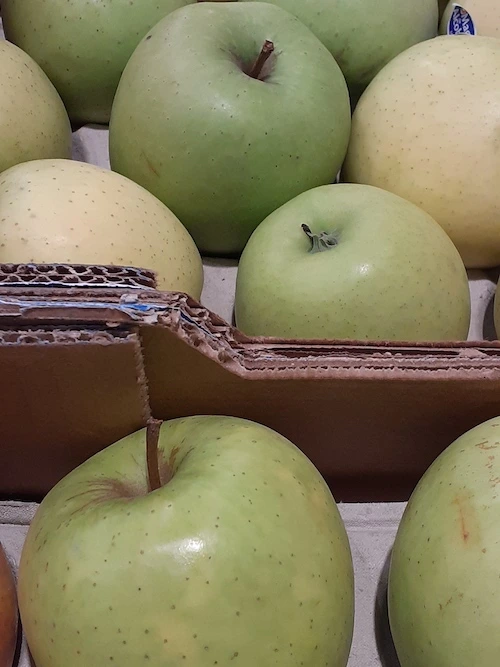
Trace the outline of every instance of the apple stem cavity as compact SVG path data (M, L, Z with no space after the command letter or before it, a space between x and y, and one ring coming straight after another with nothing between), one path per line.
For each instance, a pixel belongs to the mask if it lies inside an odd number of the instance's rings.
M266 63L274 51L274 45L272 41L266 40L265 41L259 54L253 65L247 73L249 77L260 80L263 80L260 78L264 67Z
M148 422L147 428L146 441L147 456L148 488L149 492L156 490L162 486L160 475L158 448L159 438L162 421L153 419Z
M330 233L326 232L322 232L319 234L314 234L307 224L302 224L301 227L311 242L311 247L309 251L312 254L329 250L339 244L339 237L336 232Z

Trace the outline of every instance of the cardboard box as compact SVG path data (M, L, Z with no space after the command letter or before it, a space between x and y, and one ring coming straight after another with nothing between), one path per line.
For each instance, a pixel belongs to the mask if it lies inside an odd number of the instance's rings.
M40 274L51 286L27 286L27 282L41 279L35 267L0 267L0 366L9 381L0 385L0 399L8 418L0 422L0 441L5 443L0 471L0 497L38 499L68 472L104 446L146 424L151 415L159 420L197 414L228 414L258 421L287 436L311 458L332 488L337 500L348 502L404 500L437 454L464 431L497 414L500 391L500 343L490 342L424 346L284 341L246 338L216 315L185 295L141 287L116 288L117 275L99 276L100 286L94 284L92 275L82 277L90 286L54 286L68 278L57 266ZM26 275L15 284L16 276L24 271ZM81 278L75 271L69 280ZM2 274L10 279L2 285Z

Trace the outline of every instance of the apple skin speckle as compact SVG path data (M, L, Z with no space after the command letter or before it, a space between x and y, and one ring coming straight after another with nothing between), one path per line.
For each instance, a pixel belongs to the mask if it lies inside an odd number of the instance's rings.
M354 112L351 141L342 175L346 181L377 186L400 195L424 209L445 229L457 247L467 268L485 268L497 266L500 262L500 41L491 37L443 36L414 46L390 62L377 76L364 94Z
M0 39L0 172L25 161L46 158L69 158L71 154L71 128L65 108L56 90L42 70L28 55L9 42Z
M141 664L237 667L304 665L308 667L346 667L353 630L354 583L351 554L345 529L331 492L311 462L284 437L259 424L231 417L205 416L171 420L162 425L158 442L160 476L171 481L148 494L145 428L93 456L54 487L44 499L30 527L22 554L19 576L19 597L23 626L37 667L67 667L69 655L72 667L108 664L110 655L119 667L136 667Z
M0 175L0 263L65 263L133 266L155 271L159 289L186 292L196 299L200 297L203 281L203 268L201 258L193 240L175 215L150 193L128 179L111 171L73 160L44 160L29 162L13 167Z

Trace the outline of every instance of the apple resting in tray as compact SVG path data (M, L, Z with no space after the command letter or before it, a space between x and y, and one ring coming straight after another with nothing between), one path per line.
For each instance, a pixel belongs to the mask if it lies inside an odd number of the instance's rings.
M250 239L242 255L237 274L235 313L237 326L248 335L311 339L347 339L415 341L463 340L467 337L470 317L470 298L467 275L458 251L442 228L425 212L413 204L393 194L375 187L351 184L337 184L316 188L300 195L277 210L261 223Z
M346 667L353 630L353 566L346 531L332 495L317 470L301 451L280 435L264 426L237 418L206 416L156 422L98 453L60 481L43 500L30 527L22 554L19 576L19 603L24 630L37 667L143 666L230 667L289 667L293 664L308 667Z

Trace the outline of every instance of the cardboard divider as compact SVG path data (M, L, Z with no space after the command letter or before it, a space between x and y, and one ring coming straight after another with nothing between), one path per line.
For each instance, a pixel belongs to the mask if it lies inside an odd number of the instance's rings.
M205 313L200 316L200 327L195 325L196 316L186 301L184 313L191 321L174 315L161 316L155 326L145 325L141 330L152 412L155 417L165 419L194 414L229 414L261 422L288 437L308 455L329 483L336 498L348 502L403 500L408 498L417 481L436 456L465 430L496 414L500 408L500 347L494 343L481 348L466 344L454 347L388 347L383 351L376 347L343 344L267 342L243 338L233 329L217 325L207 334L210 322Z
M149 415L162 419L198 414L224 414L253 419L281 432L301 448L319 468L338 500L351 502L405 500L431 461L461 433L500 412L500 342L422 345L250 339L184 294L159 292L153 289L21 288L0 288L0 367L15 380L0 390L9 417L0 429L3 442L17 444L5 447L0 482L0 495L14 497L43 495L60 477L95 452L145 424ZM25 414L34 415L30 421L19 426Z

